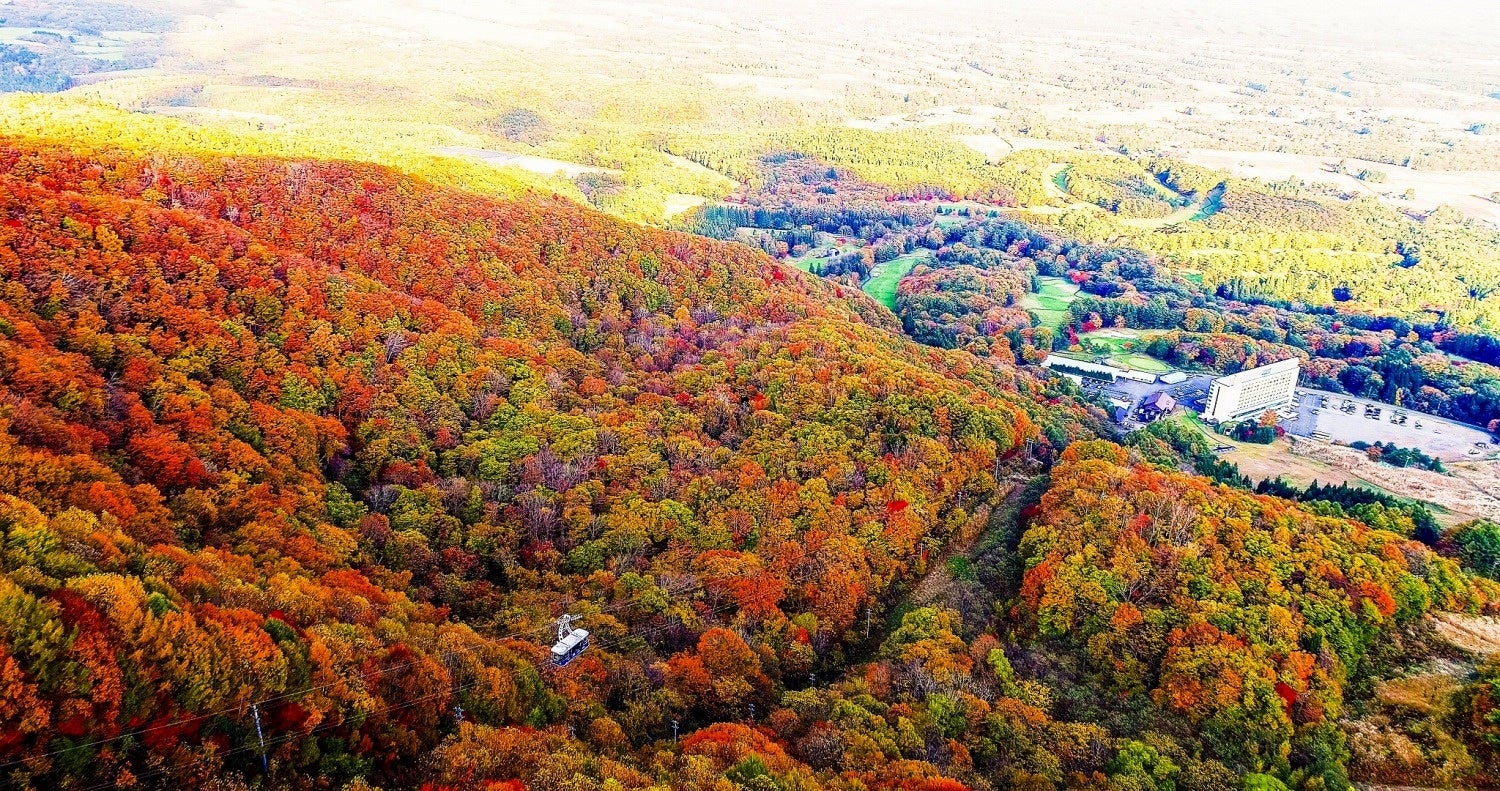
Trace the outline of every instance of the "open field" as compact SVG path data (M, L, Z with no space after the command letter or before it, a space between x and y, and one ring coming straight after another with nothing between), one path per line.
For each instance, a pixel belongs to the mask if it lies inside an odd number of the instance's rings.
M1250 480L1281 479L1301 487L1314 483L1357 486L1429 504L1439 522L1450 525L1481 517L1500 518L1500 462L1462 463L1448 475L1410 468L1400 468L1370 460L1363 452L1351 448L1290 436L1266 445L1236 442L1211 430L1192 414L1181 418L1200 432L1212 446L1229 446L1235 450L1221 454L1221 458L1234 463Z
M1106 327L1087 334L1086 338L1114 343L1123 343L1140 339L1146 336L1150 331L1140 329L1124 327Z
M1226 460L1235 463L1243 473L1253 481L1280 479L1299 486L1306 486L1315 482L1323 484L1359 486L1387 494L1397 494L1359 475L1350 468L1342 468L1327 461L1298 454L1292 450L1291 440L1279 439L1268 445L1236 442L1211 431L1204 431L1210 442L1231 446L1235 449L1220 456Z
M995 163L1023 150L1164 152L1273 178L1302 173L1358 193L1371 186L1321 172L1328 161L1413 161L1419 170L1374 164L1391 178L1374 190L1396 196L1412 185L1417 210L1447 202L1477 216L1500 221L1500 206L1487 200L1500 170L1500 136L1471 131L1475 124L1500 125L1500 67L1492 57L1494 10L1440 6L1413 15L1392 7L1281 2L1215 10L1238 35L1215 44L1213 57L1181 57L1183 42L1202 42L1207 35L1195 11L1076 0L1044 5L963 0L934 7L894 4L851 25L842 4L787 5L761 0L727 6L707 0L680 0L669 5L550 0L461 8L371 0L352 15L345 3L229 0L193 11L158 47L164 56L151 70L81 76L74 94L131 108L194 107L169 111L198 124L238 127L259 116L284 120L283 129L347 138L346 151L424 153L446 145L516 152L494 120L516 109L534 112L542 123L516 167L535 174L576 176L587 162L605 162L628 173L625 190L651 193L649 201L629 196L597 203L604 210L658 221L666 193L722 198L724 176L663 159L663 139L674 134L727 134L748 129L819 125L943 136ZM78 48L108 58L140 36L106 31ZM1423 59L1403 58L1397 44L1441 35L1442 49ZM1164 219L1133 220L1125 227L1159 227L1195 218L1184 211ZM4 28L9 39L31 35L29 26ZM1279 152L1257 152L1270 139ZM349 58L361 50L380 57Z
M668 195L664 205L663 214L669 218L674 217L706 203L707 199L701 196L681 193L673 193Z
M1244 474L1254 481L1280 478L1301 486L1314 483L1357 485L1379 491L1385 490L1345 469L1340 469L1329 463L1293 453L1291 440L1279 439L1270 444L1241 443L1213 431L1195 415L1187 415L1183 419L1205 437L1211 446L1228 446L1234 449L1220 456L1236 464Z
M606 173L620 176L623 171L592 166L542 157L482 149L462 147L448 147L438 150L442 154L475 158L498 167L514 167L542 175L562 175L570 179L586 173Z
M1438 634L1452 644L1481 658L1500 652L1500 621L1492 616L1478 616L1456 613L1440 613L1433 616L1433 625Z
M1127 352L1108 354L1086 351L1081 353L1077 352L1057 351L1052 354L1088 362L1105 362L1119 369L1132 370L1148 373L1166 373L1173 370L1170 366L1163 362L1147 355Z
M900 280L919 263L928 259L930 253L924 252L910 253L876 266L872 271L870 277L862 286L863 290L877 301L894 311L896 290Z
M1107 358L1108 362L1119 367L1151 373L1167 373L1174 369L1165 362L1135 350L1146 333L1140 330L1121 328L1106 328L1080 336L1080 341L1087 352L1103 355Z
M1110 363L1121 367L1151 373L1167 373L1173 370L1171 366L1151 356L1140 353L1123 353L1109 356Z
M1442 509L1435 513L1442 521L1459 522L1475 518L1500 519L1500 485L1491 477L1486 484L1475 480L1473 475L1486 468L1481 468L1463 476L1449 475L1413 468L1402 468L1370 460L1362 451L1312 440L1293 439L1289 445L1292 456L1315 461L1347 472L1352 476L1398 496L1433 504ZM1486 465L1488 473L1493 476L1500 468L1492 463Z
M1392 164L1361 159L1261 151L1232 151L1208 149L1186 149L1176 154L1186 161L1207 167L1226 170L1238 176L1276 181L1294 177L1309 182L1331 184L1347 192L1377 196L1389 206L1428 212L1440 205L1450 205L1473 217L1500 224L1500 204L1490 199L1490 195L1500 189L1500 170L1417 170ZM1384 173L1387 180L1377 184L1367 183L1351 175L1367 169ZM1333 168L1342 158L1345 162L1345 173L1334 172ZM1408 201L1402 196L1409 187L1414 191L1412 199Z
M1039 291L1023 295L1021 306L1037 314L1042 325L1055 328L1060 327L1067 323L1071 317L1067 309L1079 293L1079 287L1065 278L1048 276L1038 276Z

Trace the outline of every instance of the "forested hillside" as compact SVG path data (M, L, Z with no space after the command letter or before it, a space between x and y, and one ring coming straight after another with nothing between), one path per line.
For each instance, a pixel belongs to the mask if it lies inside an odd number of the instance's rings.
M3 772L17 787L182 782L263 771L250 705L257 702L276 784L381 776L398 787L465 766L459 752L512 736L489 727L545 728L554 741L572 732L606 756L687 728L772 710L781 686L842 668L853 645L945 535L983 517L1008 485L998 479L1086 434L1087 418L1015 372L913 344L853 311L829 286L740 247L628 226L554 199L502 202L423 184L373 166L246 159L152 159L9 144L0 152L0 339L3 523ZM581 613L597 648L563 672L545 669L551 617ZM638 769L568 769L641 785Z
M1004 791L1346 791L1500 787L1500 63L1500 5L1134 4L1099 0L945 3L459 2L0 0L0 791ZM1301 361L1297 409L1213 426L1197 415L1213 377L1292 357ZM565 663L550 648L575 626L591 634Z
M1346 743L1334 722L1343 700L1396 660L1401 639L1432 609L1487 611L1498 592L1406 537L1159 471L1097 437L1096 412L1003 361L915 345L867 298L738 246L629 226L553 198L496 201L360 164L76 151L13 141L0 148L0 684L0 770L13 788L172 787L682 789L1232 788L1253 772L1308 788L1342 788ZM583 658L560 670L546 661L553 617L581 614L595 641ZM950 582L936 599L904 600L918 579L939 570ZM979 551L931 568L947 542L982 539Z

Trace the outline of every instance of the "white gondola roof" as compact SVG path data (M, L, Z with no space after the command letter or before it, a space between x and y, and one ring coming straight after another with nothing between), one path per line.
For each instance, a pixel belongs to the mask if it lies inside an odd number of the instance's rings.
M555 643L551 650L554 655L561 656L566 654L582 643L588 638L590 633L586 630L580 628L578 629L573 629L570 634Z

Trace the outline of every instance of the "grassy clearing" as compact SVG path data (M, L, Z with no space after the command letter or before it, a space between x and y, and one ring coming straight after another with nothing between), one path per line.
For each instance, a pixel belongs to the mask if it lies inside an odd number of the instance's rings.
M1023 301L1023 306L1028 307L1036 316L1041 326L1058 329L1066 325L1071 320L1071 314L1065 310L1050 310L1026 306Z
M1349 471L1310 457L1292 454L1288 440L1281 438L1268 445L1238 442L1215 432L1195 414L1186 414L1177 418L1201 433L1211 446L1230 446L1235 450L1222 454L1222 458L1237 465L1243 473L1255 482L1267 479L1282 479L1292 484L1305 487L1314 482L1325 484L1347 484L1394 496L1400 496Z
M816 245L800 256L788 257L784 261L805 272L811 272L813 266L817 263L825 260L831 255L839 255L858 251L861 246L853 243L838 244L836 235L819 232L816 236Z
M1070 303L1076 296L1080 289L1078 285L1063 277L1041 275L1037 277L1039 289L1038 294L1045 296L1053 296L1065 299Z
M1082 335L1080 339L1085 349L1100 354L1128 354L1135 351L1139 344L1139 335L1125 335L1122 330L1106 329Z
M1064 278L1040 275L1037 279L1039 291L1022 296L1021 306L1036 314L1041 325L1056 329L1068 323L1072 319L1068 309L1075 299L1079 289L1077 285Z
M1105 339L1129 342L1135 341L1149 334L1146 330L1124 327L1106 327L1087 334L1090 339Z
M957 227L969 222L972 218L968 216L952 214L941 214L935 216L933 221L936 226L946 229L947 228Z
M1171 366L1151 356L1139 353L1127 353L1109 356L1110 363L1120 367L1150 373L1166 373L1173 370Z
M863 290L877 301L894 311L896 290L900 280L918 264L926 260L929 254L924 251L901 256L888 262L876 266L869 279L863 286Z
M1039 307L1048 310L1067 310L1073 300L1044 294L1037 294L1034 300Z
M1133 218L1116 218L1117 222L1126 227L1151 229L1160 228L1187 222L1200 221L1211 214L1205 203L1193 203L1175 210L1172 214L1161 217Z
M1084 335L1081 340L1084 349L1091 354L1106 357L1110 363L1119 367L1152 373L1164 373L1172 370L1171 366L1160 360L1138 351L1143 333L1138 330L1109 328Z

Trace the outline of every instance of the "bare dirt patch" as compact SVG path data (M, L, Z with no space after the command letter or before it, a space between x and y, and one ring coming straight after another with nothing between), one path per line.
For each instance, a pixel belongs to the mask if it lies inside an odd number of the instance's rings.
M1261 445L1234 443L1218 435L1208 435L1211 442L1233 446L1235 450L1224 455L1225 459L1234 463L1253 481L1281 478L1303 487L1314 482L1329 484L1369 485L1369 482L1357 476L1350 469L1341 468L1322 460L1298 455L1291 450L1287 440L1278 440L1270 445Z
M1458 679L1468 672L1469 668L1462 664L1448 660L1436 660L1428 671L1381 681L1375 685L1375 697L1381 704L1400 707L1423 714L1430 714L1460 686ZM1445 613L1435 617L1433 621L1434 629L1447 640L1449 635L1443 630L1453 629L1441 617L1452 614ZM1467 633L1462 633L1463 639L1468 640Z
M1452 525L1478 518L1500 518L1500 461L1462 462L1449 465L1449 475L1410 468L1400 468L1373 461L1361 451L1352 448L1290 436L1266 445L1234 442L1225 437L1208 432L1199 426L1211 444L1233 447L1221 457L1233 463L1254 482L1269 479L1280 479L1304 487L1314 482L1321 484L1359 486L1434 505L1439 509L1434 515L1441 524Z
M1398 495L1435 504L1451 511L1457 516L1469 518L1500 518L1500 492L1494 491L1493 479L1487 487L1476 479L1479 470L1465 470L1464 476L1444 474L1412 468L1401 468L1373 461L1363 451L1310 440L1294 439L1288 446L1293 456L1314 460Z
M1500 621L1492 617L1466 615L1457 613L1438 613L1432 616L1432 624L1436 632L1454 646L1479 656L1487 656L1500 651Z

